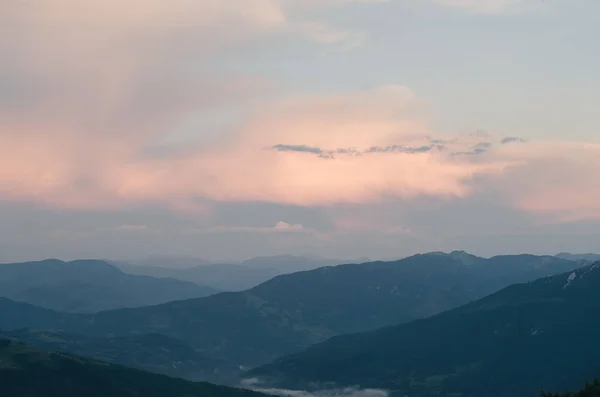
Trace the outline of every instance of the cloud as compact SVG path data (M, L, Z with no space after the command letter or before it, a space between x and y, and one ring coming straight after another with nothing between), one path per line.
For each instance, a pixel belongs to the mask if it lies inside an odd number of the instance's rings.
M318 158L303 157L298 151L318 152L319 147L355 147L359 151L367 151L372 147L391 148L400 142L407 147L419 147L427 143L427 129L422 120L412 114L417 101L411 91L401 86L387 86L369 91L313 97L298 97L273 102L237 128L236 133L215 146L204 147L171 157L147 158L139 156L140 151L154 139L153 129L146 130L148 121L134 123L138 129L109 131L76 129L65 120L59 119L59 125L26 120L2 126L3 140L0 174L0 192L7 199L35 201L66 208L115 208L131 205L163 203L182 210L203 209L202 199L235 201L250 200L299 205L317 205L375 200L383 194L413 197L424 195L464 196L468 188L464 182L478 172L484 172L498 166L449 160L434 153L379 153L375 156L354 156L347 150L335 151L339 159L325 163ZM296 146L276 146L291 138L310 144ZM265 147L274 147L280 150L264 151ZM233 93L240 87L231 87Z
M414 147L403 145L374 146L368 148L363 150L359 150L355 147L347 148L338 148L333 150L303 145L286 145L278 144L272 147L274 149L281 152L294 152L314 154L321 158L332 159L336 157L336 155L344 155L359 156L364 154L381 153L401 153L408 154L429 152L433 150L445 150L444 146L439 144L425 145Z
M570 142L525 142L516 137L499 138L492 134L440 134L430 130L421 99L407 87L390 84L363 91L296 95L273 89L273 84L261 76L227 73L208 66L214 58L238 46L273 37L292 36L342 46L355 41L357 32L342 33L318 20L319 12L329 7L366 6L377 1L250 0L242 2L209 0L131 1L126 8L115 0L5 2L0 18L0 130L0 200L24 201L52 207L79 210L166 207L179 211L207 214L211 201L253 201L301 206L330 207L334 205L377 203L390 197L412 200L427 198L458 199L493 191L517 209L538 214L540 218L567 221L600 217L597 204L600 168L597 146ZM445 4L489 11L507 9L511 2L445 0ZM180 126L190 120L198 122L193 128ZM227 126L209 122L227 120Z
M492 148L493 144L492 142L479 142L474 145L467 151L457 152L452 153L452 155L457 156L468 156L484 154L485 153Z
M357 156L365 154L382 153L402 153L406 154L425 153L434 150L438 150L440 151L445 149L444 145L438 144L422 145L417 147L413 147L405 145L395 144L382 147L377 146L373 146L363 150L359 150L354 147L349 148L325 149L303 145L276 144L271 148L275 150L285 152L295 152L313 154L325 159L332 159L336 157L336 155L346 155Z
M144 225L132 225L124 224L126 225L121 225L114 228L111 230L122 231L145 231L149 230L148 226Z
M295 231L304 230L303 226L299 224L291 224L281 221L275 225L273 229L277 231Z
M252 390L269 395L285 397L389 397L389 392L379 389L366 389L354 388L332 389L314 391L308 392L309 391L270 388L255 388Z
M205 61L209 56L217 56L232 47L271 37L294 35L324 43L345 45L346 36L326 33L337 31L334 27L312 21L314 13L328 7L348 5L362 1L333 1L301 6L305 2L294 0L251 0L240 2L229 0L172 0L129 1L126 6L115 0L91 0L83 2L71 0L6 1L0 14L0 119L1 156L0 195L8 200L28 200L66 208L95 208L112 209L142 203L165 203L177 209L203 211L195 196L180 192L165 200L175 187L161 186L168 191L151 191L146 188L169 172L163 163L142 160L152 154L170 152L159 145L188 118L208 118L219 112L227 116L245 111L245 107L265 96L270 89L270 84L259 76L234 75L210 68ZM321 34L314 34L312 27L318 27ZM309 28L296 29L300 24Z
M205 210L206 201L254 201L303 206L323 206L376 203L388 196L410 200L425 197L456 199L493 191L514 207L554 221L570 221L600 217L597 172L600 168L598 146L564 142L523 142L518 145L507 145L507 140L488 133L453 135L434 134L427 126L427 121L420 114L420 100L407 88L399 86L384 86L372 90L319 96L298 96L266 103L247 120L216 144L156 158L137 155L148 141L144 136L126 136L96 133L64 134L68 129L32 126L21 135L18 128L10 130L15 134L5 135L0 158L0 192L5 199L32 201L65 208L118 208L131 205L162 204L182 211ZM229 231L301 231L299 226L282 223L274 228L234 228ZM303 144L282 144L287 141L295 141Z
M503 144L518 143L524 143L525 141L524 139L517 137L506 137L501 140L502 145Z
M278 144L271 147L277 151L288 152L297 152L315 154L320 157L331 158L330 154L325 152L320 148L303 145L294 145Z
M241 128L236 140L217 157L212 159L204 158L212 164L205 168L215 170L212 187L205 193L218 200L254 200L299 205L325 205L339 203L356 203L375 200L386 194L407 197L430 195L457 197L467 194L468 187L465 182L479 172L501 171L502 164L487 164L453 159L438 152L408 149L421 147L430 143L429 132L424 121L414 113L418 102L410 91L401 86L385 86L369 91L320 97L303 97L275 103L253 118ZM389 148L381 153L357 156L356 153L375 151L369 148ZM244 171L232 166L232 161L247 164ZM296 145L281 144L290 138L303 143ZM275 147L273 151L263 151L264 147ZM333 158L328 161L321 159L325 155Z
M363 45L366 39L364 32L359 32L337 29L332 27L326 23L319 21L304 21L299 23L294 24L292 28L294 31L314 41L324 44L338 44L340 50L350 50Z
M504 158L513 158L516 162L502 173L481 182L486 190L494 192L505 199L516 208L537 215L539 222L572 222L586 220L600 220L600 150L600 144L594 144L571 142L551 141L549 142L528 142L518 145L507 145L502 152Z
M364 389L357 387L351 387L332 389L326 389L311 391L273 388L259 387L262 382L259 378L246 378L241 381L241 387L250 389L254 391L269 395L287 397L389 397L389 392L382 389Z
M431 144L429 145L424 145L416 147L412 147L404 145L390 145L383 147L371 147L364 152L368 153L402 153L409 154L420 153L424 153L429 152L433 150L443 150L446 148L440 144Z
M514 7L522 5L530 0L433 0L436 2L443 5L457 7L473 12L480 13L502 13L514 9Z
M316 232L314 230L305 228L300 224L291 224L283 221L279 221L274 226L268 227L242 226L222 226L210 228L196 229L189 233L225 233L229 232L254 233L310 233Z

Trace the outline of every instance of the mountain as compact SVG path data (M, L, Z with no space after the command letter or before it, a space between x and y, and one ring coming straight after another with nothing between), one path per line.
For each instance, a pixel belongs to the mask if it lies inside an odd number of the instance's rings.
M118 261L123 263L135 266L156 267L167 266L170 268L189 268L199 266L204 266L213 264L213 263L204 259L192 256L178 255L151 255L141 259L130 261Z
M224 264L202 265L196 266L189 268L178 268L132 265L124 263L115 263L123 272L135 275L144 275L154 277L166 277L208 286L221 291L242 291L256 286L283 273L278 270L267 268L253 268L237 264Z
M51 331L61 331L97 338L159 333L185 342L204 357L226 361L227 367L217 369L224 371L232 367L248 368L267 363L280 356L300 351L309 346L340 334L370 330L387 325L406 322L436 314L490 294L508 285L562 272L573 267L572 262L551 257L519 256L484 259L457 252L450 254L431 254L419 255L394 262L380 262L344 265L279 276L248 291L223 293L204 298L172 302L156 306L100 312L92 316L80 316L40 313L44 320L21 316L19 308L4 308L0 320L0 328L9 329L28 327ZM26 311L35 311L30 306Z
M416 397L445 396L475 397L480 396L501 397L534 395L541 390L568 390L600 373L600 345L597 340L600 333L600 262L568 273L539 279L534 282L513 285L487 297L430 318L359 334L337 336L297 354L275 360L272 364L250 371L246 376L259 378L274 387L343 387L357 384L365 388L380 388L390 390L393 395L408 395Z
M600 261L600 254L594 254L592 253L584 254L559 253L561 254L556 255L556 257L563 259L574 261L580 261L595 262Z
M290 255L278 255L276 256L265 256L257 257L241 262L241 265L259 269L274 269L279 270L280 274L284 274L315 269L320 267L337 265L345 262L341 260L313 257L310 258L306 257Z
M204 357L184 342L159 334L143 334L120 337L100 338L93 338L62 332L51 332L32 329L21 329L17 330L1 332L1 336L20 341L29 345L40 347L48 350L64 352L76 355L84 356L129 367L171 376L181 377L190 380L199 380L210 378L223 381L225 378L219 380L220 368L225 368L227 375L239 370L233 367L227 368L226 363Z
M59 324L64 323L79 321L82 317L75 314L67 314L48 309L41 308L27 303L16 302L6 298L0 297L0 330L12 330L26 327L39 328L55 327Z
M62 353L54 353L36 349L9 339L0 339L0 383L3 395L14 397L49 397L53 396L68 397L165 397L261 397L261 394L246 390L229 388L205 383L195 383L141 371L90 359L83 358Z
M118 308L151 305L176 300L203 297L216 293L214 289L189 282L172 279L161 279L145 276L138 276L126 274L104 261L92 260L82 260L67 262L56 260L44 260L44 261L7 264L0 265L0 295L12 300L30 303L37 306L61 311L89 313Z
M221 291L243 291L254 287L276 276L301 271L312 270L320 267L336 265L345 262L340 260L312 257L311 258L291 255L281 255L277 256L264 256L252 258L240 263L226 264L228 263L208 264L203 260L189 258L153 257L149 260L133 264L126 262L114 262L115 265L125 272L131 274L173 278L210 286Z

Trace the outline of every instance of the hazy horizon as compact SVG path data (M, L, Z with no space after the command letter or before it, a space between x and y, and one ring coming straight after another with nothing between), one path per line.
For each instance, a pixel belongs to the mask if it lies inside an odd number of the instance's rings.
M78 260L100 260L113 262L128 263L141 266L157 266L164 267L183 268L200 265L238 264L251 260L259 258L273 258L281 256L289 256L317 260L329 261L335 264L356 263L381 261L390 262L404 259L411 256L441 252L447 254L457 251L463 251L469 254L488 259L497 256L529 255L542 256L557 256L561 254L584 255L596 255L600 256L598 252L567 252L563 251L557 252L502 252L489 255L481 255L471 252L459 249L442 251L431 251L415 252L411 254L402 256L382 257L346 257L342 256L338 257L327 257L316 255L310 253L262 255L234 258L210 258L197 256L179 255L152 254L146 255L139 255L126 258L120 257L43 257L25 257L14 262L33 262L47 260L59 260L67 262ZM170 262L174 260L189 260L190 264L182 264ZM157 262L152 264L144 263L150 260ZM162 264L158 263L161 259L166 261ZM0 264L9 262L0 260ZM192 265L190 261L199 261Z

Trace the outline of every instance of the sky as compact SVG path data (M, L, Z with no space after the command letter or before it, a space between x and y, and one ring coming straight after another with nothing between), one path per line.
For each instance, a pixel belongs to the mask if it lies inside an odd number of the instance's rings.
M191 255L214 260L237 260L259 255L293 254L344 257L394 258L429 251L465 250L484 256L507 253L597 252L600 239L600 66L600 1L590 0L132 0L2 0L0 7L0 262L50 258L98 258L127 259L156 254Z

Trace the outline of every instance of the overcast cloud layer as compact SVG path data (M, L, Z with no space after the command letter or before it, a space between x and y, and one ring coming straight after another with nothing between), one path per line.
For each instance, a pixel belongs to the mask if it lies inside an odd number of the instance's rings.
M6 0L0 10L0 261L57 257L133 257L156 253L190 254L214 259L285 253L385 258L432 250L467 249L476 253L594 251L600 230L600 124L597 114L600 59L591 49L599 33L600 5L595 1L461 0L194 0L136 0L125 3L114 0Z

